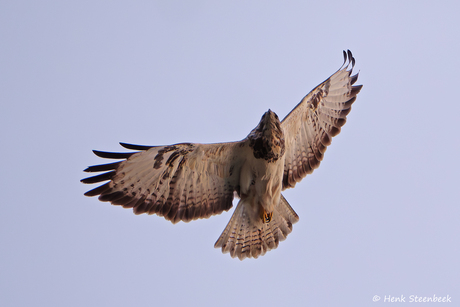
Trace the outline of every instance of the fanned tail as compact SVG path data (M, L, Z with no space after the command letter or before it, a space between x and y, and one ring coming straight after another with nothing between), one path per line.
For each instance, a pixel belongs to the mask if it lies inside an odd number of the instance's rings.
M289 204L285 198L281 195L280 201L274 210L272 220L268 223L252 222L243 200L240 200L228 224L215 244L215 248L221 247L224 254L229 252L232 258L238 257L241 260L248 258L257 258L270 250L278 247L280 241L285 240L287 236L292 230L292 225L299 220L298 216Z

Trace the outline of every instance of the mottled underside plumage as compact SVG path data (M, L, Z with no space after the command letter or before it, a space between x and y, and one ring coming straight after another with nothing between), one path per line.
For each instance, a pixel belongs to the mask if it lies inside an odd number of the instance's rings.
M84 172L100 172L104 173L83 179L82 183L96 183L109 181L87 192L86 196L99 196L99 200L132 209L137 214L157 214L174 223L181 221L187 222L221 213L231 208L234 194L241 199L227 226L215 245L232 256L241 259L248 257L255 258L276 247L292 230L292 225L298 221L298 216L279 191L294 187L296 183L318 167L333 137L339 133L362 86L353 86L359 75L351 75L355 61L350 51L344 53L344 63L338 71L314 89L280 122L276 114L269 110L262 118L258 126L244 139L238 142L211 144L183 143L165 146L145 146L119 143L124 147L135 152L117 153L94 151L96 155L102 158L122 160L117 162L87 167ZM278 167L282 167L279 179L277 173Z

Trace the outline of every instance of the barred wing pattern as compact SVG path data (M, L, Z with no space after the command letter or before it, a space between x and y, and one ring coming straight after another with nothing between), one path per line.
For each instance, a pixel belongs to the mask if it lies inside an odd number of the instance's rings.
M280 123L277 115L270 110L264 115L256 128L252 130L248 137L239 142L210 144L183 143L166 146L144 146L120 143L124 147L135 152L117 153L94 151L97 156L121 161L88 167L85 172L101 174L80 180L87 184L107 182L87 192L86 196L99 196L99 200L132 209L137 214L157 214L174 223L181 221L187 222L221 213L231 208L234 194L241 198L228 224L215 244L223 252L240 259L256 258L275 248L291 233L293 224L300 219L287 201L279 192L293 187L304 177L318 167L328 146L341 129L362 86L353 86L359 75L351 75L355 61L350 51L344 53L344 63L339 70L309 93Z
M115 205L120 205L126 208L133 208L134 213L138 214L147 213L162 216L174 223L181 221L185 222L218 214L231 209L234 192L237 187L241 162L236 149L244 143L238 142L232 143L208 144L198 144L186 143L167 146L143 146L120 143L123 147L141 151L126 153L116 153L93 151L96 155L103 158L118 159L126 159L123 161L101 165L90 166L84 171L89 172L109 171L108 172L81 180L84 183L96 183L111 180L101 186L89 191L84 195L91 196L99 195L99 200L108 201Z
M330 145L333 137L337 135L346 121L346 116L351 110L351 106L363 85L351 86L358 80L358 74L351 76L355 61L350 50L344 53L344 63L340 69L329 78L314 89L307 95L302 100L283 120L281 124L285 137L286 144L285 161L283 180L283 189L291 188L308 174L312 173L314 169L318 168L328 145ZM347 70L350 64L351 68Z

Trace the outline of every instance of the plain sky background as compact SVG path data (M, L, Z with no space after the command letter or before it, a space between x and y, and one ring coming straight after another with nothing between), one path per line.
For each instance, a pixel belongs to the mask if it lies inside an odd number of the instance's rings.
M382 306L384 296L451 296L452 306L460 304L459 115L460 22L458 1L67 1L5 1L0 1L0 133L1 139L0 306ZM118 142L151 145L162 145L188 141L206 143L240 140L246 136L269 108L283 118L301 98L341 66L343 49L351 49L356 59L356 71L361 71L358 83L364 85L341 133L327 150L321 167L284 195L301 218L287 239L260 259L240 261L212 247L234 211L204 220L174 225L160 217L141 215L82 196L91 186L79 183L85 167L107 161L94 156L90 150L123 151ZM378 303L371 301L376 294L382 298Z

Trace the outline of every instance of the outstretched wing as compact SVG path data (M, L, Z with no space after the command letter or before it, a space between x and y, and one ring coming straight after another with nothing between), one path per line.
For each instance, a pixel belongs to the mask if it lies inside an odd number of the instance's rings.
M208 218L213 215L229 210L232 206L233 194L238 187L239 172L242 158L238 154L237 149L241 142L208 144L198 144L186 143L167 146L143 146L120 143L123 147L140 151L124 153L116 153L93 151L97 156L105 158L126 160L108 164L91 166L84 170L88 172L108 172L80 180L84 183L96 183L110 180L105 184L87 192L87 196L99 196L100 201L109 201L115 205L120 205L126 208L133 208L134 213L139 214L145 213L160 215L174 223L181 221L189 221L201 218Z
M337 135L346 121L346 117L362 86L351 86L358 80L358 74L351 76L355 61L350 50L344 53L344 63L340 69L325 81L319 85L308 94L302 100L283 120L281 124L284 133L286 150L283 180L283 190L292 187L308 174L312 173L314 169L318 168L325 152L333 137ZM351 68L347 70L350 64Z

